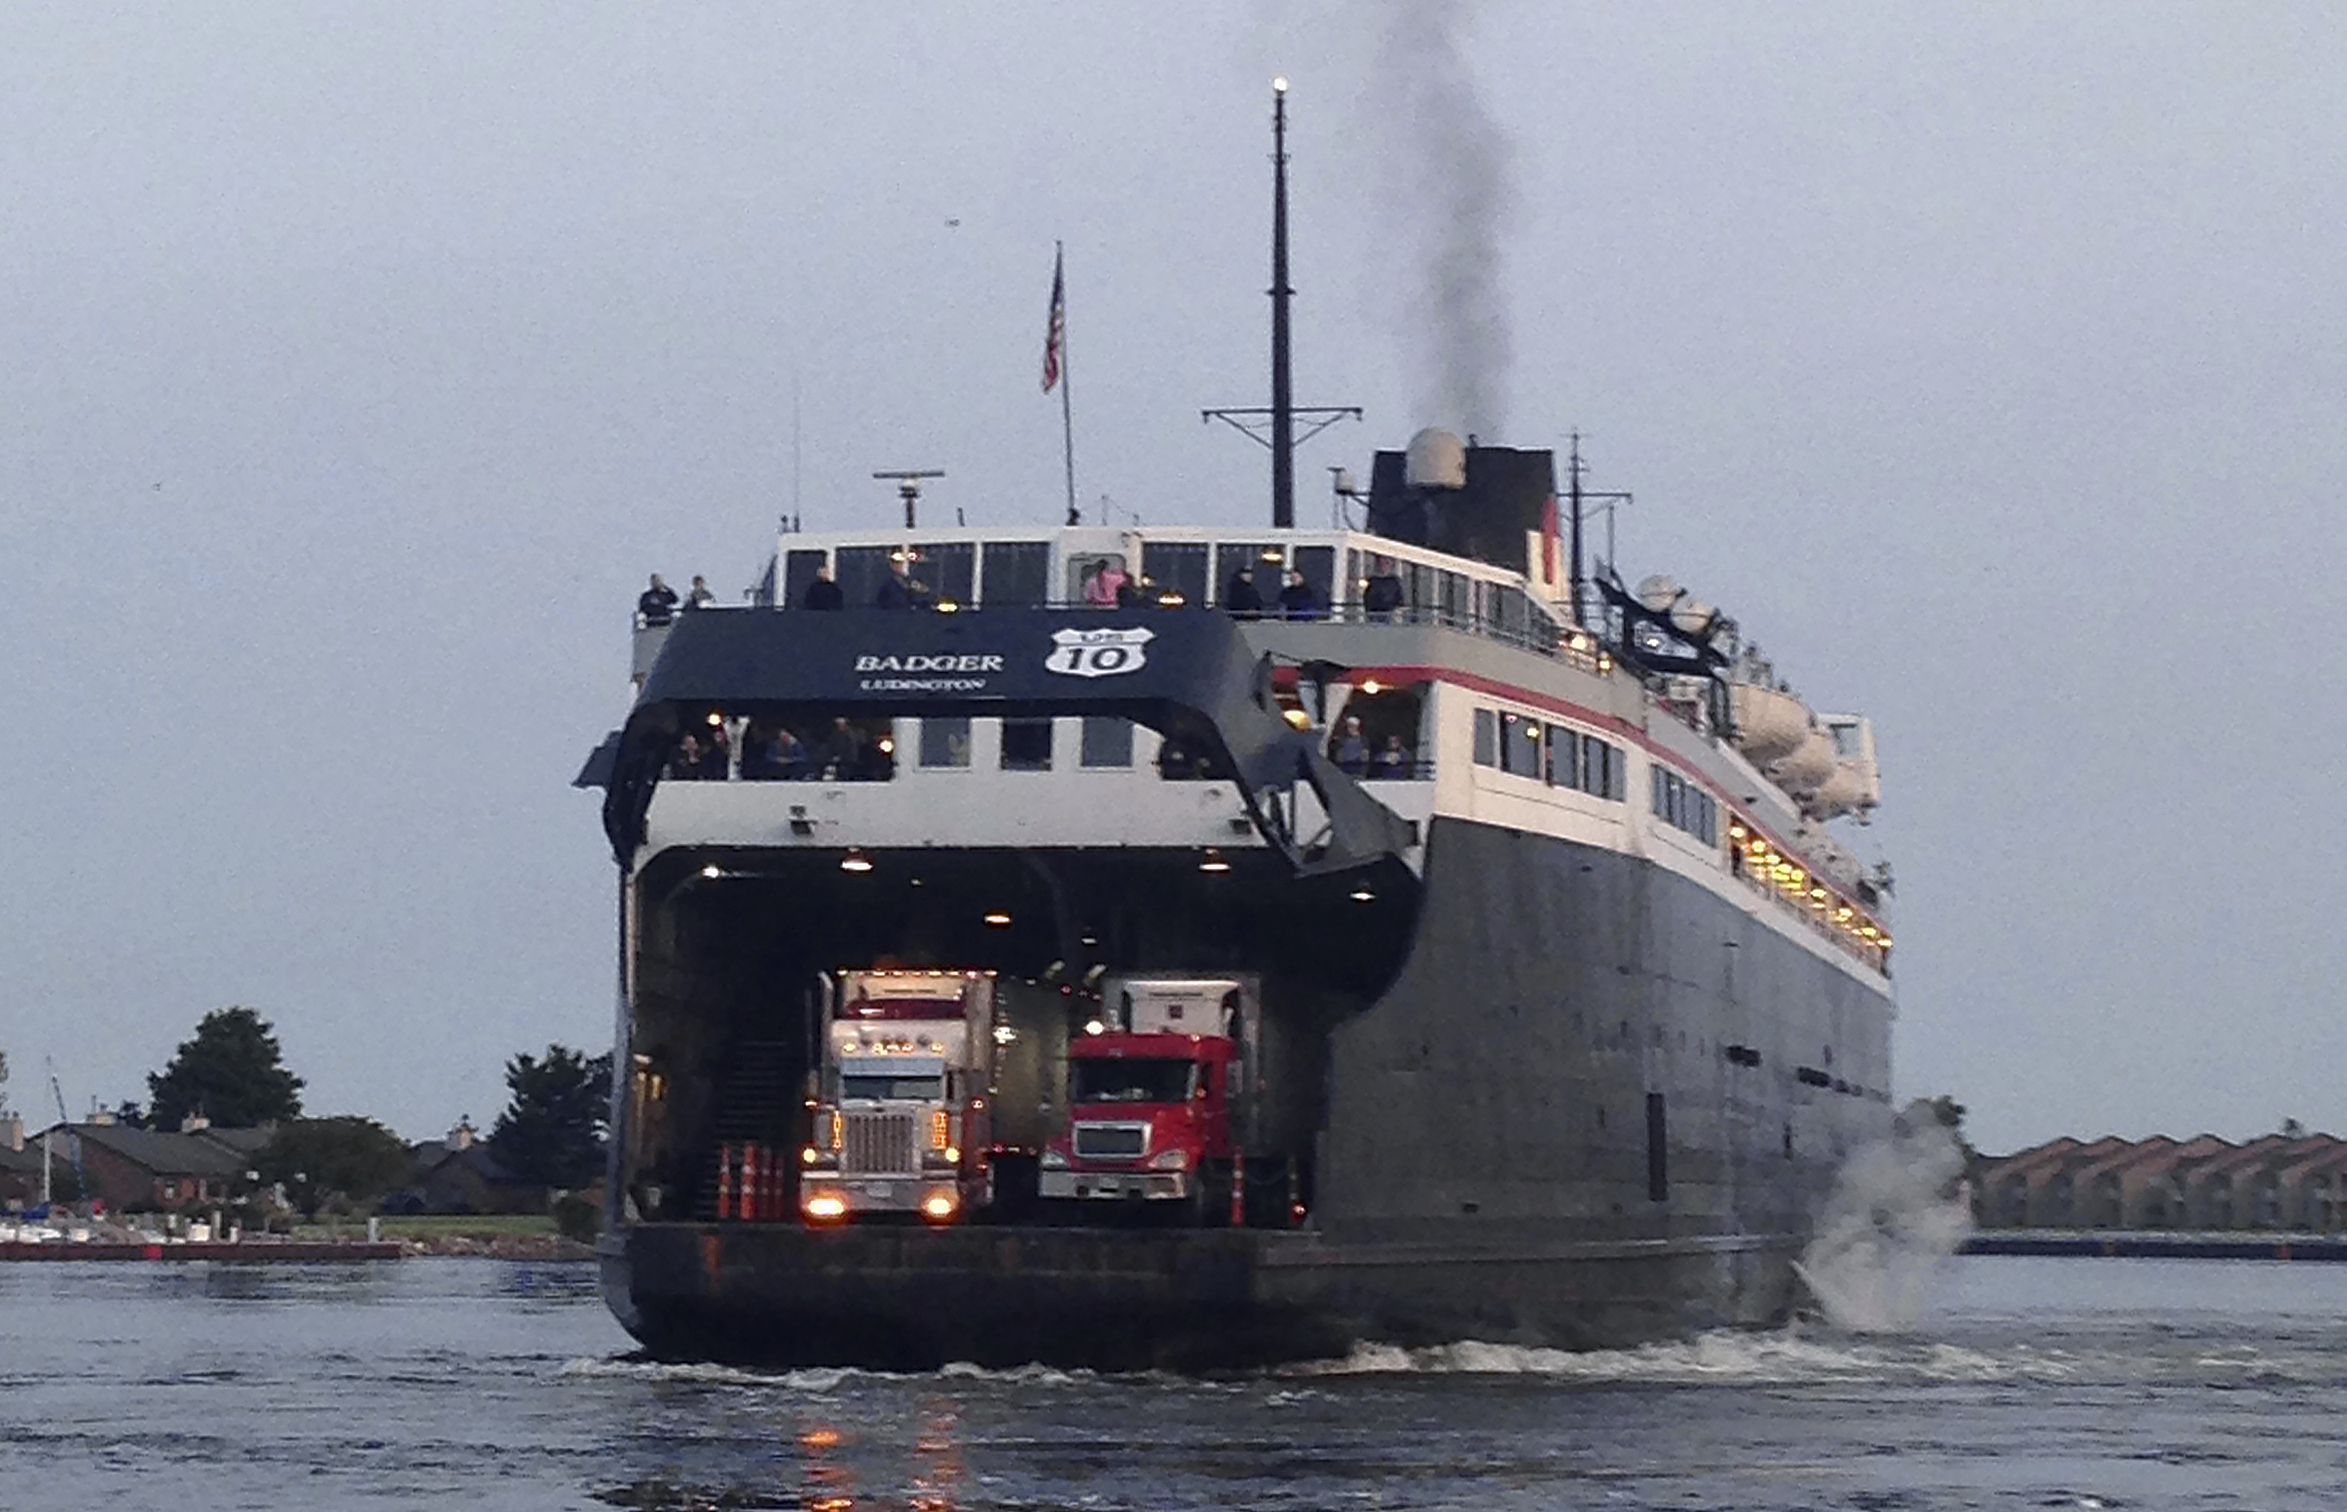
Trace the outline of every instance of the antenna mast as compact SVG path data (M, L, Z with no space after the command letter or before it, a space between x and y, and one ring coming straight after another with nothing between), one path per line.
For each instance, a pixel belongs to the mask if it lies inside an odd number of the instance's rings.
M1287 530L1294 527L1294 451L1290 340L1290 302L1293 292L1288 280L1286 152L1284 147L1286 78L1274 79L1274 194L1272 267L1271 424L1273 527Z

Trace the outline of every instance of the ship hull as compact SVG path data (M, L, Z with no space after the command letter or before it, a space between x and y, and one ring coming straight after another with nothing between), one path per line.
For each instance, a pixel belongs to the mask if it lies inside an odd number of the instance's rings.
M760 1362L929 1368L949 1361L1203 1368L1339 1353L1363 1339L1420 1345L1466 1339L1566 1347L1607 1347L1783 1318L1793 1298L1793 1262L1844 1157L1887 1126L1889 993L1768 919L1769 897L1735 897L1645 858L1542 834L1436 819L1406 957L1376 1000L1329 1032L1312 1210L1305 1230L1176 1231L983 1226L810 1231L794 1223L657 1222L622 1225L604 1241L604 1280L615 1314L656 1355Z

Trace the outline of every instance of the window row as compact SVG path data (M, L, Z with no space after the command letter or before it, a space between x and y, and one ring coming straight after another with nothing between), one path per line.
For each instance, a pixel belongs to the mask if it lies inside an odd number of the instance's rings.
M1517 713L1481 708L1475 710L1474 762L1616 802L1626 800L1626 755L1622 749L1598 737Z
M1717 804L1711 796L1676 773L1657 765L1651 768L1651 807L1654 815L1710 845L1718 844Z

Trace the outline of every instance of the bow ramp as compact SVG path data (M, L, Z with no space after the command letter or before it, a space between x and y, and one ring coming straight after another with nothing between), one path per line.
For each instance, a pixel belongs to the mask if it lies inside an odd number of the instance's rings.
M1270 657L1255 654L1232 619L1213 612L997 609L962 613L868 610L789 614L743 610L688 612L669 630L625 725L594 754L578 782L605 788L604 824L616 858L627 868L643 842L651 798L682 737L714 710L756 718L973 716L995 718L1101 716L1124 718L1155 731L1235 785L1256 828L1300 875L1338 872L1403 858L1415 840L1413 828L1327 759L1316 734L1290 726L1273 694ZM1308 789L1325 819L1310 836L1298 832L1299 786Z

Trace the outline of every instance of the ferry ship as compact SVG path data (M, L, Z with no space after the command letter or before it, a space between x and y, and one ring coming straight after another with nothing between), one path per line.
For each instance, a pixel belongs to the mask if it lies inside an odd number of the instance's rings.
M910 477L903 529L783 535L749 604L638 621L632 710L586 764L619 873L615 1079L603 1283L616 1317L654 1354L774 1363L1220 1365L1340 1352L1359 1340L1610 1346L1785 1316L1807 1232L1845 1155L1889 1126L1891 991L1886 872L1864 869L1827 827L1871 812L1880 792L1869 723L1812 711L1721 613L1669 581L1584 573L1581 458L1484 445L1435 429L1378 458L1342 529L1294 525L1283 95L1275 95L1270 528L1079 524L1043 528L922 528Z
M1843 1156L1887 1123L1892 1000L1885 874L1863 869L1827 825L1871 810L1879 787L1867 721L1810 712L1720 614L1668 581L1585 580L1563 562L1553 453L1474 445L1435 431L1376 461L1362 529L906 529L783 535L754 601L636 629L634 708L589 764L622 882L611 1227L601 1250L610 1302L655 1353L780 1361L1186 1363L1313 1354L1367 1339L1609 1345L1783 1316L1807 1228ZM1156 975L1253 982L1269 1055L1258 1092L1285 1136L1277 1164L1249 1172L1281 1199L1218 1227L1140 1227L1039 1212L1034 1158L1065 1106L1065 1046L1102 1025L1101 984ZM826 1025L847 972L966 973L1000 985L989 1034L1017 1040L1011 1001L1053 1065L993 1071L991 1141L957 1150L952 1221L817 1223L805 1208L832 1136L816 1128ZM845 607L802 608L822 577Z

